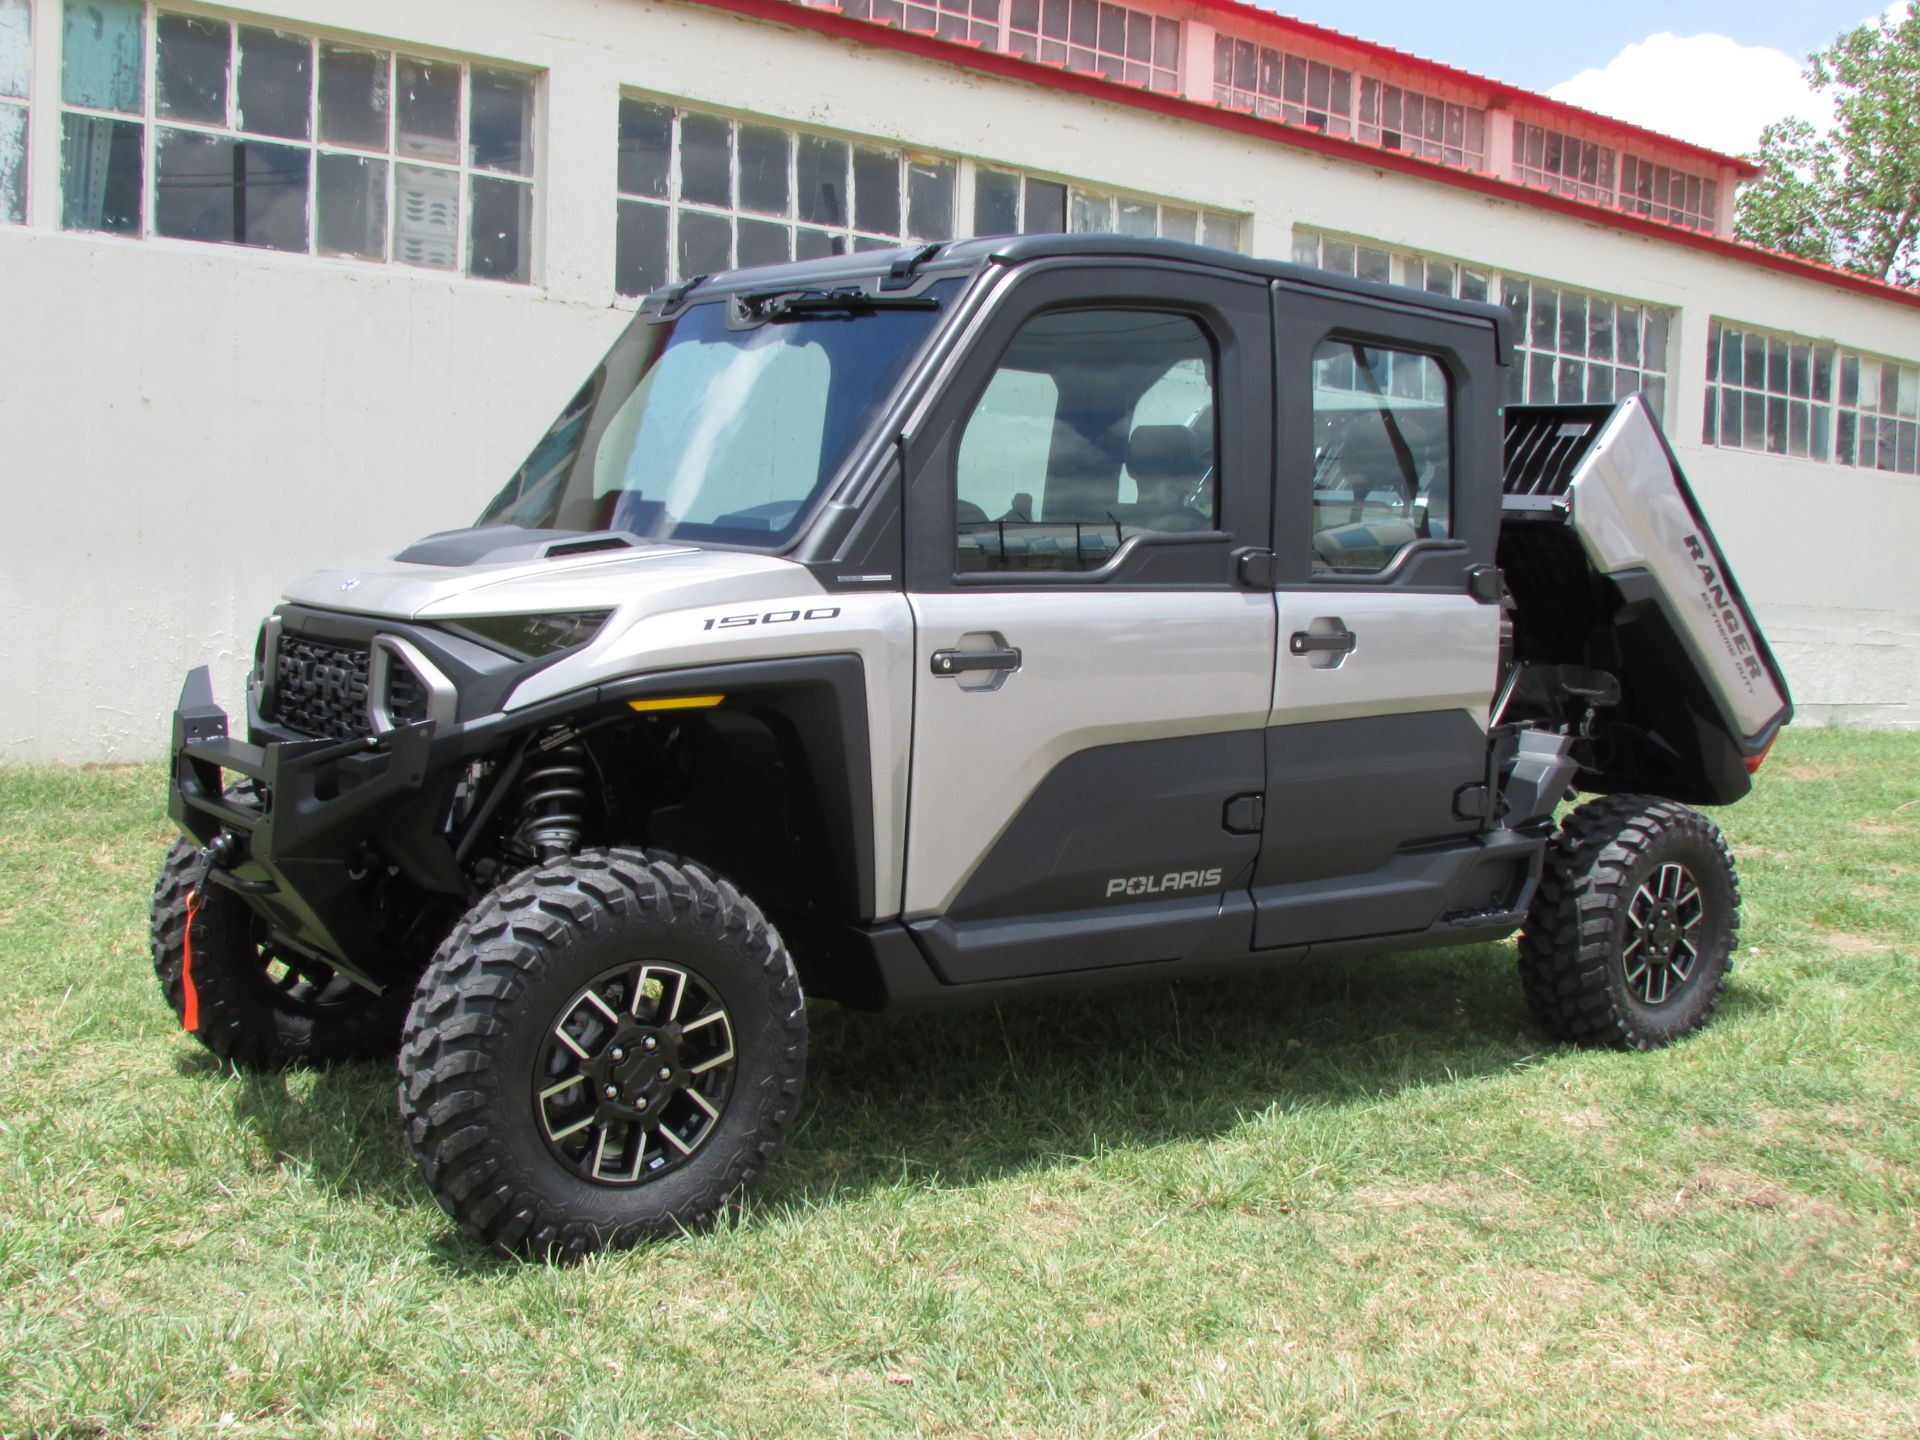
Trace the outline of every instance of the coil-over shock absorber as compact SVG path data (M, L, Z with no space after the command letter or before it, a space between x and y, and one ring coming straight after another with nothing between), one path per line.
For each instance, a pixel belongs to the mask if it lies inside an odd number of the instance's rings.
M543 864L572 855L580 848L587 795L587 755L576 731L561 729L551 731L535 744L519 787L519 816L515 838Z

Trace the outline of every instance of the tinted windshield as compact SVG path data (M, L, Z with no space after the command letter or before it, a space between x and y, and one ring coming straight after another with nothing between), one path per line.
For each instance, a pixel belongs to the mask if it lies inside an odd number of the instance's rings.
M694 304L672 322L635 321L478 522L577 531L618 530L645 538L774 547L790 539L871 423L940 317L936 309L854 311L736 326L729 301ZM927 295L949 301L962 282L953 279L930 286Z

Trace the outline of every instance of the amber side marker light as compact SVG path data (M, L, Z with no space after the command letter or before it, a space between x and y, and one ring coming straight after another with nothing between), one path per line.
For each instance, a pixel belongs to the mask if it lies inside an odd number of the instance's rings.
M725 699L725 695L697 695L650 699L635 699L628 702L630 709L643 713L711 708L719 705Z

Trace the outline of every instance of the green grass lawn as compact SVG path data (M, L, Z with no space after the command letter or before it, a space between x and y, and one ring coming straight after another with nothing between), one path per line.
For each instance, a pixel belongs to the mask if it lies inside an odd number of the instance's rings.
M144 929L149 881L168 838L158 769L0 771L0 1435L1025 1435L1914 1437L1920 1420L1920 737L1796 730L1783 738L1751 799L1721 815L1744 869L1747 927L1727 1004L1701 1037L1651 1056L1574 1052L1528 1028L1507 945L1275 969L1228 982L1140 988L934 1017L865 1018L816 1007L809 1099L793 1142L747 1214L723 1231L558 1269L491 1259L455 1233L412 1172L383 1066L257 1080L225 1073L172 1023L150 974Z

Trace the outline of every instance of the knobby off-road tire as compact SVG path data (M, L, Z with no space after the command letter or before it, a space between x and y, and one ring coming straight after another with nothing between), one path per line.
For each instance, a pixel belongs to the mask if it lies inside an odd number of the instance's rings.
M346 1061L389 1058L396 1052L412 988L396 984L377 996L309 958L277 951L265 928L239 896L216 885L203 888L192 922L192 977L198 1012L197 1039L224 1062L250 1071L274 1071L296 1066L318 1067ZM175 1017L185 1019L188 900L200 878L199 851L183 838L169 850L156 884L150 915L151 950L157 978Z
M656 852L609 848L526 871L476 905L444 943L422 980L404 1031L398 1104L419 1168L437 1201L465 1230L496 1249L561 1260L707 1225L768 1167L793 1120L805 1080L806 1024L800 984L779 934L731 884L694 863Z
M1528 1004L1541 1025L1558 1038L1581 1043L1643 1050L1669 1044L1702 1028L1722 996L1738 940L1740 891L1734 862L1719 827L1684 805L1639 795L1615 795L1589 803L1572 813L1549 845L1544 874L1519 941L1519 969Z

